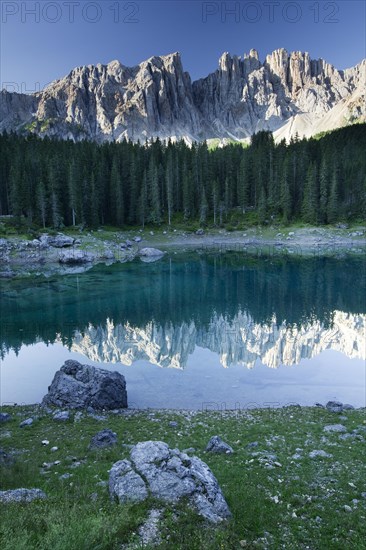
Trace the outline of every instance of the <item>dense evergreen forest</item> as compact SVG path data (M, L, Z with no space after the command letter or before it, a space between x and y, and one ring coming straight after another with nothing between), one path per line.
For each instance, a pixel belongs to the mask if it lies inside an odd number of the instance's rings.
M301 221L313 224L330 224L343 220L360 220L366 217L366 124L358 124L335 131L317 139L293 139L288 145L284 141L276 145L270 132L260 132L253 136L249 147L233 143L222 148L210 149L206 143L195 143L191 148L182 141L174 144L157 140L150 145L134 144L130 142L98 144L86 141L79 143L6 134L0 135L0 215L12 215L26 220L30 226L59 228L78 225L93 227L108 225L120 227L132 225L187 223L193 222L200 226L232 224L232 228L243 222L264 224L268 223Z

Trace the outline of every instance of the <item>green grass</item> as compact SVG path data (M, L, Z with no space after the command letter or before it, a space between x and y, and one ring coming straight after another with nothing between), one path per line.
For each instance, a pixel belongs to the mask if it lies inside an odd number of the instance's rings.
M109 415L105 421L98 421L85 415L79 422L55 423L48 416L40 414L39 419L29 428L19 428L20 420L35 413L30 408L7 408L13 419L1 427L0 448L15 452L15 464L2 468L0 483L2 489L22 487L39 487L47 493L49 499L29 504L1 505L0 544L4 550L23 549L79 550L118 549L124 543L136 541L136 531L155 502L121 506L110 501L107 488L97 483L108 480L108 471L114 462L128 456L128 450L120 444L133 444L150 439L161 440L181 450L192 446L196 449L195 454L207 462L218 479L233 515L232 520L217 527L208 526L183 502L174 509L165 505L161 529L162 542L158 548L196 550L253 548L320 549L364 549L366 501L360 494L366 491L365 429L365 410L349 411L344 421L322 409L296 407L229 412L198 412L194 414L170 411L138 411L134 414ZM117 432L119 440L117 448L96 452L87 451L90 437L106 426ZM204 450L209 438L217 433L234 448L234 455L211 455ZM324 424L342 422L350 432L357 428L357 437L342 441L337 434L323 434ZM269 469L251 453L260 451L275 453L280 466ZM313 449L322 449L334 456L330 459L311 460L307 455ZM41 473L43 463L59 460L60 464ZM298 447L303 449L303 460L293 460L292 456ZM249 449L246 444L258 440L258 447ZM69 472L73 476L61 481L60 475ZM178 421L178 428L169 427L170 420ZM344 511L344 504L352 507L351 514ZM41 444L42 439L49 439L50 444L46 447ZM57 446L59 450L51 453L51 446ZM82 464L76 468L72 467L76 460Z

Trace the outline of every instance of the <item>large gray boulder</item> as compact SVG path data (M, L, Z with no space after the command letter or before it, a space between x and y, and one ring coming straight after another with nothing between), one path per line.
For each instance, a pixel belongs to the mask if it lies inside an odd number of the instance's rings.
M59 257L59 263L63 264L72 265L76 265L85 264L93 262L95 258L94 254L80 250L76 250L72 249L67 251L62 252Z
M54 406L62 408L83 409L90 407L94 409L115 409L127 407L127 399L126 384L124 376L117 372L112 372L89 365L83 365L76 361L68 359L58 372L57 371L51 384L48 389L48 393L44 397L42 403L46 406Z
M159 441L146 441L136 445L130 450L130 460L122 460L115 463L110 471L109 485L110 495L121 503L132 501L142 501L150 495L169 503L174 503L183 497L187 497L200 515L213 523L217 523L232 516L216 479L209 467L197 457L190 457L186 454L176 449L170 449L166 443Z
M55 236L43 235L39 238L39 240L42 245L55 247L56 248L63 248L72 246L74 243L74 238L60 233Z

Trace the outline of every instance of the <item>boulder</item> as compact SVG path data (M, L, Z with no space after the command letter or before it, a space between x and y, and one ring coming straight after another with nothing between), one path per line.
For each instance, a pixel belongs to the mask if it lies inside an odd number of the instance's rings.
M90 450L104 448L113 446L117 444L117 434L109 429L103 429L94 436L91 440L89 447Z
M62 408L83 409L90 407L97 410L104 409L115 409L127 407L127 396L125 378L119 372L112 372L89 365L83 365L76 361L68 359L58 372L57 371L51 384L48 389L48 393L44 397L42 403L46 406L54 406Z
M146 248L142 248L139 252L139 255L142 257L154 257L163 256L164 254L164 252L160 250L155 248L145 247Z
M233 449L218 436L213 436L209 441L206 448L206 451L216 453L222 453L231 454L233 453Z
M326 409L330 412L337 413L341 413L343 410L343 405L341 402L337 401L328 401L326 405Z
M135 236L133 239L134 241L138 243L142 241L142 238L139 236Z
M47 498L45 493L39 489L29 489L21 488L17 489L4 491L0 491L0 503L11 503L15 502L22 503L28 503L38 499L43 499Z
M186 454L176 449L170 449L166 443L159 441L147 441L135 445L130 452L130 458L116 462L110 471L109 485L110 495L121 503L145 500L149 495L168 503L174 503L183 497L187 497L198 513L211 522L217 523L232 516L217 481L209 467L197 457L190 457Z
M47 246L51 246L57 248L63 248L72 246L74 243L74 238L65 235L60 233L61 234L59 234L55 236L43 235L39 238L39 242L43 245Z
M91 253L80 250L70 250L61 253L59 257L59 263L64 264L72 265L76 265L88 263L93 262L95 258L93 254Z

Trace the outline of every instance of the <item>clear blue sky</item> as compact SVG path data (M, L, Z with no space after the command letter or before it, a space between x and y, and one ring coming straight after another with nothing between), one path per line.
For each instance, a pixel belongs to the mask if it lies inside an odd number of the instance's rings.
M239 56L253 48L257 48L261 60L274 49L284 47L289 51L295 50L308 51L312 58L322 57L340 69L355 65L365 57L365 4L363 0L331 1L301 0L294 2L277 0L209 2L193 1L137 1L101 0L96 1L72 0L41 0L35 1L1 0L1 87L10 82L16 87L31 90L39 83L40 87L68 73L73 67L87 64L106 63L116 58L129 67L152 56L180 51L184 68L190 72L193 80L205 76L216 69L219 56L226 50Z

